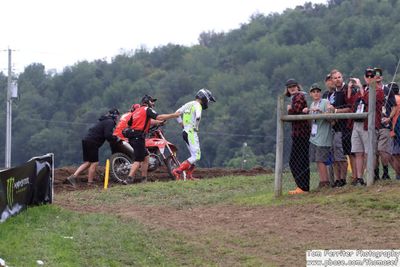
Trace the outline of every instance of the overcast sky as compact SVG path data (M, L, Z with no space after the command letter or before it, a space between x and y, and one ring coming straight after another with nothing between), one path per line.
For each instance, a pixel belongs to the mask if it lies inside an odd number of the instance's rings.
M306 2L326 4L327 0L279 0L275 1L265 0L112 0L0 0L1 8L0 23L1 27L0 50L0 71L7 74L8 58L7 49L12 48L12 64L15 72L22 72L27 65L34 63L41 63L45 65L47 70L54 69L61 71L66 66L70 66L80 61L86 60L105 59L109 61L123 50L134 50L143 46L149 49L170 43L190 46L198 43L198 38L201 33L209 31L224 32L239 28L241 24L248 23L251 15L257 13L268 14L272 12L281 12L287 8L293 8Z

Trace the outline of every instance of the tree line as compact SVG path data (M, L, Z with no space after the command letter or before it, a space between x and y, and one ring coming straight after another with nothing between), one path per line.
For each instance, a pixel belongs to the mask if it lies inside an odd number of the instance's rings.
M158 98L155 110L160 113L172 112L194 97L195 93L203 87L211 89L217 100L203 115L199 133L203 157L199 164L204 167L241 167L248 168L256 166L273 167L275 160L276 105L277 96L282 93L285 81L289 78L296 78L306 89L314 82L322 82L327 73L335 67L346 76L361 76L366 66L378 66L383 68L386 82L392 79L400 53L399 39L400 35L400 6L397 0L332 0L325 4L313 4L309 3L286 10L282 13L254 14L237 29L227 32L204 32L199 35L199 44L189 47L173 44L157 47L150 51L144 48L121 52L109 62L100 59L91 62L83 61L67 67L60 73L50 73L42 63L33 63L17 76L20 98L13 103L12 162L14 166L42 153L55 152L56 166L76 165L81 162L81 139L89 127L95 123L100 115L113 106L125 112L146 93ZM179 159L184 159L187 155L178 125L171 120L166 127L165 136L180 147ZM0 72L0 87L4 93L0 94L0 124L6 126L5 104L7 76ZM5 142L5 130L0 132L0 148L4 152ZM108 157L110 152L107 146L101 150L102 159ZM4 161L4 154L0 154L0 167Z

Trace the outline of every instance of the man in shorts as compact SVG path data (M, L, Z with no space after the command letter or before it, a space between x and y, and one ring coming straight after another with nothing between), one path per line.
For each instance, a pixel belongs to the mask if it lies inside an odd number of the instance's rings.
M391 153L392 151L392 140L390 136L390 131L392 127L391 119L394 115L395 111L394 107L396 106L395 94L388 86L383 85L383 70L380 68L374 68L375 72L375 76L376 86L383 90L385 98L384 104L382 108L382 119L381 128L377 132L377 139L378 145L377 152L377 161L374 178L376 180L380 180L379 171L379 158L381 162L383 167L383 174L381 178L384 180L390 179L388 168L389 163L391 163L392 157Z
M368 129L368 119L355 119L354 122L351 140L352 147L351 149L352 153L355 153L356 171L356 176L352 183L353 186L361 185L365 185L365 182L363 178L365 167L365 163L366 155L370 152L367 151ZM353 108L355 113L359 113L368 112L369 91L374 89L369 85L375 81L375 70L372 68L366 68L364 78L367 85L363 86L358 78L353 78L358 89L357 93L352 97ZM381 127L381 122L382 108L384 104L384 92L380 87L376 87L376 107L375 128L377 132Z
M310 162L316 162L318 171L320 178L319 188L330 187L330 183L328 177L328 171L325 162L328 160L331 149L332 141L332 134L331 125L330 121L323 119L312 120L311 128L310 145ZM327 99L322 99L321 89L317 84L313 84L310 89L310 94L313 101L310 105L310 107L303 110L304 113L317 114L326 113L333 108Z
M83 159L84 163L82 163L74 173L74 174L68 177L65 182L70 184L75 187L76 185L76 177L82 172L88 169L88 185L92 185L98 164L99 160L99 150L106 140L109 142L111 147L118 141L117 137L113 135L113 131L119 116L119 110L114 108L109 110L107 114L101 116L96 124L88 130L88 132L82 140Z
M180 112L177 112L169 114L163 114L159 115L153 110L155 99L148 95L145 95L141 101L140 107L136 109L132 112L132 123L130 127L130 131L124 134L125 136L129 138L129 142L134 150L134 156L135 160L131 167L128 178L125 184L146 181L147 177L142 177L139 179L135 179L135 174L141 164L148 164L148 154L147 150L145 146L145 135L149 131L151 119L162 121L167 120L172 118L176 118L180 116Z
M351 133L348 132L346 127L347 121L345 118L340 120L336 120L332 122L333 136L333 149L334 165L335 179L333 187L341 187L346 185L347 171L348 167L346 155L351 155ZM351 111L346 102L347 84L344 83L342 73L336 69L335 69L330 72L330 78L332 82L334 89L330 91L327 95L324 95L324 98L329 100L330 104L334 107L333 112L336 113L347 113Z

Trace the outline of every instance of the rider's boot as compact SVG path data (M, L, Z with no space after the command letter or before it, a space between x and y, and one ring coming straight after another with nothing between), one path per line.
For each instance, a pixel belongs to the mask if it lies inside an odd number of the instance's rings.
M191 165L187 160L180 164L181 165L177 168L172 170L172 173L176 180L180 180L182 178L180 177L183 172L184 171L188 169Z
M195 168L195 164L191 164L191 165L186 171L186 178L189 180L198 180L198 179L193 177L193 172Z

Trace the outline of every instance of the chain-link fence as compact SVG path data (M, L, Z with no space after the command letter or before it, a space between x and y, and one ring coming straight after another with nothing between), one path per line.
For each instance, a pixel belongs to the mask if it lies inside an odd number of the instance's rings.
M330 185L333 181L333 155L331 149L321 149L321 147L316 148L309 140L313 130L311 125L314 120L358 120L368 118L368 137L366 137L366 151L372 151L367 154L364 177L368 186L373 184L374 180L374 162L376 155L375 113L376 99L375 90L370 90L369 96L369 112L357 113L324 113L320 114L288 115L287 114L284 96L279 96L277 103L277 123L276 146L275 177L275 196L280 196L282 191L286 192L297 187L305 191L313 190L321 186L321 177L326 175ZM347 168L348 159L347 157L344 162ZM310 162L310 152L312 156L312 162ZM351 138L351 129L349 133ZM335 142L334 138L331 142ZM324 159L322 163L321 159Z

